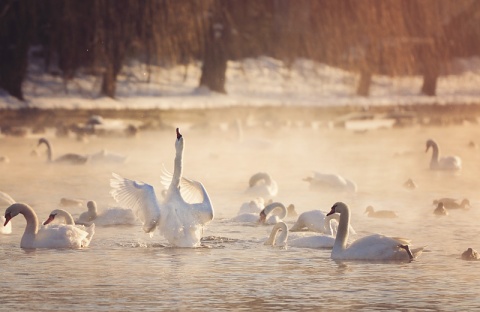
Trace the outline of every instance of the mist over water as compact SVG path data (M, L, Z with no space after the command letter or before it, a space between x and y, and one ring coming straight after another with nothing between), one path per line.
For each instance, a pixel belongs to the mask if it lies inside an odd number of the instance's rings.
M151 238L138 226L98 227L89 247L82 250L23 250L19 247L25 224L23 216L13 218L13 234L0 236L1 308L6 309L46 311L57 310L88 311L149 310L316 310L343 309L366 310L378 309L395 310L471 310L480 307L478 263L460 260L461 253L470 247L478 250L480 203L478 188L480 149L468 147L468 143L480 138L480 127L473 125L441 127L413 127L357 132L341 129L314 128L307 126L245 127L241 138L235 127L207 129L180 125L185 142L184 176L202 182L208 191L214 206L215 218L205 229L204 236L216 236L215 240L204 243L211 248L186 249L161 247L167 242L157 233ZM44 221L63 197L95 200L100 210L117 205L109 194L111 173L152 184L159 194L162 163L168 170L173 171L175 130L141 132L137 138L90 138L88 142L79 142L72 138L57 138L49 133L55 157L68 152L94 153L104 148L130 157L126 163L101 163L78 166L47 164L41 147L39 156L31 156L39 137L15 138L1 137L1 154L10 157L10 163L1 165L0 189L18 201L27 203L35 209L40 221ZM286 205L293 203L299 213L315 209L327 212L336 201L346 202L352 210L351 222L357 233L351 240L373 233L410 238L414 247L427 246L426 251L412 263L338 262L330 260L330 251L289 247L282 249L262 245L273 226L257 226L230 222L244 202L252 198L244 193L251 175L261 171L267 172L278 182L279 194L273 199ZM313 171L339 174L356 182L359 188L357 194L311 191L304 179ZM425 141L431 138L438 142L441 155L459 155L464 166L460 172L439 172L428 170L431 152L425 153ZM434 216L432 201L440 197L469 198L472 207L468 210L451 210L447 217ZM400 218L390 220L369 218L363 213L369 204L377 210L394 210ZM406 190L402 184L410 178L419 186L414 190ZM76 217L87 208L66 208ZM286 218L286 223L291 226L296 218Z

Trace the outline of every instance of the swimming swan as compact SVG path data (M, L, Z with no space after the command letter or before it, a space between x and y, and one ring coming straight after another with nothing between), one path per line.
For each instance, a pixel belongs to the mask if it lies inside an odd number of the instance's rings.
M4 216L0 216L0 234L11 234L12 232L12 222L7 223L9 224L3 225L7 222ZM6 193L2 192L0 192L0 202L1 202L7 205L11 205L16 202L15 201L11 196Z
M72 153L68 153L61 156L53 160L53 149L49 141L45 138L40 138L38 142L37 147L43 144L45 144L47 148L48 162L62 163L73 164L84 164L90 159L86 156Z
M288 230L287 226L284 222L280 221L274 225L271 232L269 237L264 244L274 246L283 247L287 245L292 247L307 248L332 248L336 239L333 236L327 235L316 235L296 238L287 241L288 234ZM282 232L277 236L277 235L280 230Z
M301 213L294 224L290 229L291 232L307 231L311 231L328 235L336 235L336 227L332 227L331 222L326 222L327 218L328 219L336 220L338 222L340 218L338 215L332 215L327 217L325 213L319 210L312 210ZM349 229L350 233L357 234L350 224Z
M357 187L356 183L337 174L327 174L318 172L313 170L313 175L305 178L303 180L310 183L310 190L323 190L344 191L354 193L357 191Z
M411 250L409 246L410 241L403 238L395 238L389 237L379 234L375 234L364 237L357 240L352 243L347 247L348 234L348 228L350 220L350 211L347 205L342 202L337 202L332 207L327 216L336 213L340 213L340 220L334 246L330 257L335 260L365 260L392 261L411 260L417 257L423 251L424 247Z
M251 177L249 181L249 186L245 192L249 194L254 196L258 196L266 198L275 197L278 193L278 186L276 181L272 179L272 178L268 173L262 172L258 172Z
M462 162L460 157L456 156L449 156L439 157L439 148L437 144L434 140L430 139L426 141L426 152L428 152L429 148L432 147L432 155L430 163L430 170L460 170L462 166Z
M241 214L231 219L231 221L235 222L239 222L254 223L265 225L271 225L275 224L280 221L287 216L287 210L283 204L278 202L274 202L269 204L259 213L247 213Z
M99 213L98 214L97 205L95 201L88 201L87 206L88 210L80 215L76 222L82 224L91 224L93 221L98 226L130 225L137 225L137 219L132 209L126 208L122 208L116 207L108 208Z
M25 230L21 240L20 247L23 248L71 248L76 249L88 246L90 240L94 233L94 225L92 225L85 230L83 230L73 225L55 225L43 227L38 230L38 219L34 210L26 204L20 203L14 203L7 208L5 212L5 225L14 217L19 214L23 214L27 222Z
M47 220L43 222L43 226L49 224L56 219L57 220L61 223L62 222L63 222L67 225L73 225L82 230L86 231L90 234L82 240L82 247L86 247L89 246L91 240L94 234L95 225L91 223L90 227L86 228L85 226L81 225L76 225L74 221L73 217L68 211L61 209L54 209L50 214Z
M125 206L133 209L143 224L143 230L147 233L151 233L158 227L160 232L173 246L182 247L199 247L204 225L214 219L214 210L207 192L203 185L199 182L182 177L184 140L177 127L176 132L177 136L175 143L176 152L173 176L165 171L162 180L162 184L170 181L166 195L163 202L159 202L152 186L142 182L126 179L114 173L110 183L112 187L111 194L115 200Z

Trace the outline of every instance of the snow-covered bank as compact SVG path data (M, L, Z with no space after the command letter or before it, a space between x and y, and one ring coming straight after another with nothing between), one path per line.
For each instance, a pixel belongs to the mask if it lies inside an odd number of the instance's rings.
M38 65L30 65L28 77L24 84L25 103L0 92L0 109L35 108L39 109L94 110L110 110L133 109L148 110L155 109L164 110L175 109L179 110L236 107L353 107L406 106L421 104L451 105L480 103L480 60L457 61L455 75L443 76L438 79L437 96L431 97L418 94L422 83L421 76L394 78L374 75L371 90L371 97L360 97L355 95L355 88L359 75L336 68L306 60L298 60L289 70L279 61L270 58L248 59L242 62L230 62L227 70L226 95L214 93L197 88L200 75L200 65L180 66L168 69L162 68L152 68L149 76L146 66L134 62L125 67L118 81L116 100L98 96L101 79L85 74L81 74L66 85L59 76L45 75Z

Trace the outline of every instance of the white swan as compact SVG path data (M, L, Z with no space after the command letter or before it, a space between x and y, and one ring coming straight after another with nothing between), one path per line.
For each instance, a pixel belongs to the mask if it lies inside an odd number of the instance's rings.
M377 218L397 218L398 216L396 213L396 212L388 210L381 210L375 211L373 207L371 206L367 206L365 212L363 213L367 213L368 217Z
M47 148L48 162L62 163L69 164L84 164L89 160L88 156L71 153L68 153L61 156L53 160L53 148L50 143L46 138L40 138L38 142L37 147L43 144L45 144Z
M460 157L456 156L449 156L439 157L439 148L437 144L434 140L430 139L426 141L426 152L428 152L429 148L432 147L432 155L430 163L430 170L460 170L462 166L462 162Z
M321 173L313 170L313 175L305 178L303 180L310 183L310 190L324 190L343 191L353 193L357 192L357 187L356 183L337 174L329 174Z
M6 220L4 216L0 216L0 234L11 234L12 232L12 222L6 223ZM11 205L16 202L15 201L11 196L6 193L2 192L0 192L0 202L7 205Z
M237 214L238 215L251 213L255 213L259 214L265 207L265 203L263 198L262 197L258 197L242 204Z
M73 225L62 225L48 226L38 229L38 219L34 210L26 204L20 203L14 203L7 208L5 212L6 224L14 217L19 214L23 214L27 222L25 230L21 240L20 247L23 248L76 248L74 249L85 247L85 240L92 236L94 232L94 225L91 226L85 231Z
M287 210L283 204L278 202L274 202L269 204L259 213L249 213L241 214L231 219L231 221L236 222L255 223L265 225L271 225L277 223L287 216Z
M275 197L278 193L278 187L277 183L268 173L262 172L258 172L251 177L249 181L249 186L245 192L250 195L263 197L268 198Z
M94 153L89 156L90 160L90 162L95 163L124 163L127 161L128 157L124 155L119 154L108 151L106 149L102 149L102 150L96 153Z
M61 209L54 209L50 214L47 220L43 222L43 225L47 225L56 219L60 222L64 222L67 225L72 225L76 227L89 233L89 235L83 239L81 244L83 248L89 246L95 232L95 224L91 224L88 228L82 225L76 225L74 221L73 217L68 211ZM50 227L54 227L53 225Z
M411 260L417 257L423 251L424 247L422 247L411 250L409 246L410 241L406 239L389 237L379 234L375 234L364 237L357 240L352 243L347 247L348 234L348 228L350 220L350 211L347 205L342 202L337 202L332 206L331 210L327 215L338 213L340 214L340 220L334 246L330 257L335 260L365 260L388 261L392 261Z
M162 235L168 240L171 245L179 247L199 247L204 225L213 220L214 216L213 206L206 190L200 182L190 180L182 176L184 140L177 127L176 131L177 135L175 143L176 152L173 176L165 172L161 183L166 183L171 179L166 196L163 202L158 202L154 189L151 185L141 182L126 179L114 173L110 183L112 188L111 194L115 200L124 206L132 208L143 223L144 232L151 233L158 227Z
M331 222L325 222L329 219L332 219L338 222L340 218L338 215L334 215L328 216L323 212L319 210L312 210L301 213L294 224L290 229L291 232L306 231L311 231L328 235L332 235L336 234L336 227L332 227ZM349 229L350 233L357 234L350 224Z
M448 209L467 209L467 205L470 209L471 205L469 200L465 198L461 201L457 199L451 198L441 198L439 199L433 200L433 205L438 205L439 202L443 203L444 207Z
M137 219L132 209L126 208L114 207L108 208L99 213L98 212L97 205L95 201L88 201L87 206L88 210L80 215L76 222L80 224L90 224L93 222L98 226L104 226L127 225L137 225Z
M264 244L269 245L283 247L287 245L292 247L307 248L332 248L336 239L333 236L325 235L316 235L303 237L292 239L287 242L288 234L288 230L287 226L284 222L280 221L274 225L269 237ZM277 236L277 235L280 230L282 232Z

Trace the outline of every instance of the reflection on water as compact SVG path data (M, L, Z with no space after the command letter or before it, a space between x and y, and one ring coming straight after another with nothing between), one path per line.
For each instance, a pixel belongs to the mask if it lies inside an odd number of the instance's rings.
M480 201L477 193L480 151L467 145L479 137L480 127L471 125L442 128L411 128L369 131L360 133L339 129L245 129L241 142L233 131L209 131L201 129L182 130L185 140L184 175L204 183L215 207L215 220L206 227L203 243L210 248L184 249L166 247L166 241L156 234L151 238L137 226L98 227L89 248L84 250L23 250L18 247L25 223L21 216L13 218L13 234L0 236L1 309L46 311L57 310L87 311L146 310L327 310L331 309L376 310L471 310L480 307L477 263L460 260L460 254L469 247L478 249ZM129 157L127 163L99 163L82 166L48 165L43 157L30 156L38 138L1 138L1 154L10 157L10 163L1 165L0 191L9 193L15 200L28 203L36 210L40 220L46 219L63 197L96 201L100 209L116 205L109 193L110 172L149 183L160 189L161 166L173 167L175 134L173 130L145 132L136 138L91 138L87 143L65 138L51 138L57 155L69 152L95 153L104 148ZM426 245L427 249L418 260L408 263L335 262L330 259L330 251L294 248L281 249L263 245L262 241L268 236L272 226L249 226L229 221L248 198L243 192L251 175L261 171L268 172L279 184L279 195L274 199L287 205L293 203L299 213L314 209L327 211L336 200L348 203L352 211L352 223L359 238L372 232L411 238L414 246ZM330 192L311 192L303 179L313 170L347 176L357 183L359 191L355 195ZM442 154L454 154L463 158L463 170L456 173L428 171L430 154L425 153L425 141L430 138L437 139ZM434 216L432 201L441 197L470 198L471 210L450 211L447 217ZM400 218L388 220L369 218L363 213L368 206L396 211ZM249 138L272 143L263 148L246 144ZM417 189L409 190L402 186L410 177L417 185ZM86 208L72 207L69 211L77 217ZM285 220L291 227L294 218Z

